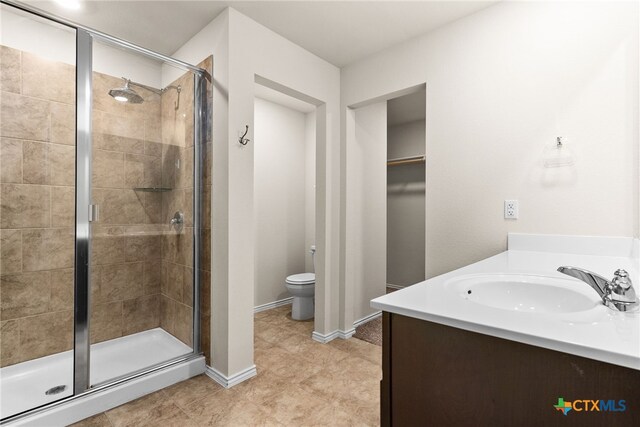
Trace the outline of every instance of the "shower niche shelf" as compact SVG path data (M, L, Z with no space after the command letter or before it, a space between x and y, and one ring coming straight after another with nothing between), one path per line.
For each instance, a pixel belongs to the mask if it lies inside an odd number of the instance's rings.
M162 192L168 192L173 190L172 188L164 187L137 187L133 188L134 191L147 192L151 192L155 193Z

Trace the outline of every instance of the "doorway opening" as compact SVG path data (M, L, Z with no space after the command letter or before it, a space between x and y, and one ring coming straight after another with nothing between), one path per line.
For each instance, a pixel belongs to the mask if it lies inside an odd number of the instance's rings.
M256 82L254 105L254 229L255 240L254 307L257 314L255 329L257 348L260 340L280 340L284 338L271 333L273 328L292 322L288 325L303 330L310 340L314 327L314 315L316 232L316 105L306 102L277 90Z

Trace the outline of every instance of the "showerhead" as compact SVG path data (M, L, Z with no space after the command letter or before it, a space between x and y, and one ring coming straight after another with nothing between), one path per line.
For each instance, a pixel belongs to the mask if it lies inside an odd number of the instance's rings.
M109 95L119 102L126 102L136 104L141 104L144 100L138 93L129 87L130 83L130 80L123 78L125 82L124 86L120 88L114 88L109 91Z

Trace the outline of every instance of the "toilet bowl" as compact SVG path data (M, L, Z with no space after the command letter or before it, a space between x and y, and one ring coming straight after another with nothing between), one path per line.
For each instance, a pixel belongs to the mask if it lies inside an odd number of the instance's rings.
M314 305L315 283L315 273L301 273L288 276L285 281L285 285L287 289L293 297L292 310L292 319L297 320L307 320L314 317ZM310 252L312 259L312 263L315 271L315 253L316 249L313 244L310 248Z
M292 318L295 320L306 320L314 317L314 304L315 282L315 273L302 273L287 276L285 285L288 291L293 295L292 312Z

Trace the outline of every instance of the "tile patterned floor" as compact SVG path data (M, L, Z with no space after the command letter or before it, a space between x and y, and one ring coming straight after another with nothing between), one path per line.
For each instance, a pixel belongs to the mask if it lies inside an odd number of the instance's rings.
M255 360L259 375L227 391L204 375L182 382L75 424L84 427L152 426L156 427L231 426L379 426L379 382L381 378L381 347L356 339L345 340L337 339L327 344L315 343L310 337L313 327L313 322L297 322L290 319L290 305L255 314Z

